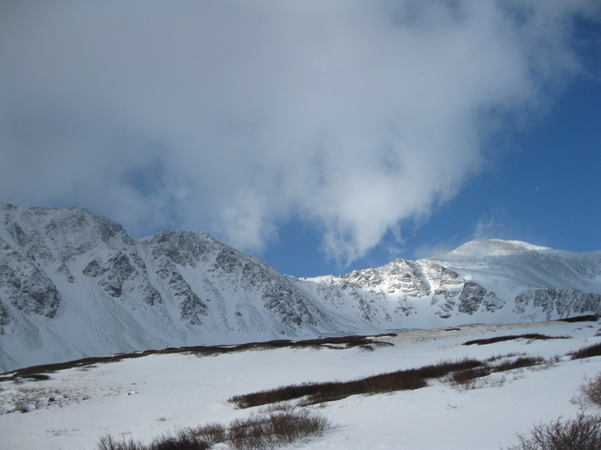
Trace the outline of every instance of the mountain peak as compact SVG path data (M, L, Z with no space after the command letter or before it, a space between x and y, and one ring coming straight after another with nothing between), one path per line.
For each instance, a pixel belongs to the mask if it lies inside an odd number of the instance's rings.
M479 240L468 242L442 258L416 261L398 259L378 268L355 271L343 277L328 276L311 279L297 279L283 275L260 260L221 243L204 233L164 231L143 239L129 237L121 225L83 209L20 208L0 203L0 370L104 354L167 347L242 343L264 340L313 338L319 336L380 333L409 328L428 328L473 323L528 321L543 317L547 319L601 311L601 252L578 255L517 241Z
M537 246L526 242L514 240L486 239L478 239L466 243L457 248L446 255L442 259L460 257L479 257L502 256L527 253L537 251L552 250L546 247Z

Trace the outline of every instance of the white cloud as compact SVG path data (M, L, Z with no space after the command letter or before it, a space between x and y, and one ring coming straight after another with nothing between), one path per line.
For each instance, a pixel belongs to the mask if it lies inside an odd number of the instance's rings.
M363 255L390 230L413 218L427 216L432 205L452 198L467 178L482 168L481 144L502 117L524 117L543 108L549 92L581 69L570 43L570 22L575 15L600 17L598 1L473 1L327 2L310 0L302 2L257 1L201 2L69 2L3 5L0 19L0 197L18 204L78 204L122 222L131 233L143 234L161 227L208 231L235 246L256 250L277 237L277 225L298 215L323 230L324 246L329 255L345 263Z

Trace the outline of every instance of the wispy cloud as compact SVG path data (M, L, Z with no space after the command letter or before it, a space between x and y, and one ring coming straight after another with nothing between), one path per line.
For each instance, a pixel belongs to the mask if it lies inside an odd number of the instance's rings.
M485 218L480 218L477 223L475 227L473 235L473 239L498 239L502 238L501 232L502 234L504 227L503 223L496 222L492 216Z
M421 259L438 257L446 255L457 247L458 245L455 238L439 242L433 245L427 245L425 244L418 247L413 251L413 258L417 260L417 259Z
M310 0L302 2L76 2L4 3L0 18L0 197L16 204L83 205L123 223L133 234L143 234L163 227L205 230L238 247L256 250L277 237L278 225L295 215L323 229L323 245L328 255L345 263L362 256L386 234L408 220L428 214L432 205L452 199L467 178L482 169L482 139L512 118L522 118L542 111L552 91L582 69L571 43L573 17L600 18L598 1L471 1L327 2Z

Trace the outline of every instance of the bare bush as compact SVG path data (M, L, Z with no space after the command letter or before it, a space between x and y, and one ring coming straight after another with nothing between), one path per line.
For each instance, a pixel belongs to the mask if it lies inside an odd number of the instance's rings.
M274 389L232 397L228 401L240 408L246 408L281 402L285 402L296 399L301 399L298 404L304 406L339 400L353 395L386 393L404 390L412 390L427 386L427 380L444 378L450 374L450 381L457 386L470 383L470 389L474 386L497 386L502 384L500 377L487 383L471 383L472 379L485 377L495 372L501 372L528 367L539 366L546 362L543 357L519 357L510 361L505 361L492 365L488 362L469 358L453 361L444 361L414 369L402 370L344 382L339 381L316 383L304 383L300 385L281 386ZM497 361L504 356L491 358L490 361ZM505 356L513 356L518 354L511 354Z
M493 372L501 372L516 369L530 367L540 365L545 362L545 359L539 356L540 357L520 357L512 361L507 361L500 363L493 367Z
M464 391L484 388L487 387L499 387L503 386L506 381L505 376L486 376L488 377L473 378L475 379L468 380L462 383L456 383L451 386L460 391Z
M493 362L506 358L508 358L520 356L525 356L528 354L523 352L519 353L515 352L509 352L511 353L494 355L490 357L485 360L487 362Z
M312 435L321 435L330 425L330 421L317 412L305 409L271 413L267 415L262 414L254 415L247 419L237 419L232 422L227 432L226 441L237 450L255 450L285 445L292 443Z
M126 450L207 450L212 446L200 436L195 435L190 429L183 429L178 431L175 435L168 434L155 438L149 446L132 449L123 449Z
M294 409L295 407L292 403L288 402L281 402L283 403L270 404L266 406L266 407L262 409L262 413L270 413L280 411L289 411Z
M452 373L450 376L451 381L457 385L462 385L466 387L471 384L474 379L487 376L491 373L489 368L482 367L478 368L474 368L456 372Z
M583 322L589 321L594 322L598 320L600 318L596 315L582 315L584 316L579 316L568 318L558 319L561 321L570 323Z
M228 443L234 450L256 450L276 447L290 444L310 436L320 435L331 426L330 420L315 410L286 408L278 411L260 411L246 419L237 419L231 422L227 428L220 424L216 423L194 428L185 428L178 431L174 434L166 434L155 438L149 446L133 440L116 440L110 435L101 438L97 447L98 450L208 450L214 445L220 443Z
M339 381L318 383L305 383L298 385L282 386L274 389L232 397L228 401L240 408L246 408L287 401L295 399L302 399L298 404L305 406L343 399L352 395L388 393L403 390L411 390L426 387L428 379L441 378L452 372L465 370L486 365L482 361L467 358L462 360L452 361L445 361L415 369L404 370L376 375L360 379L343 382Z
M127 441L125 440L121 441L115 440L110 434L105 436L101 437L99 443L97 447L98 450L144 450L147 448L140 443L136 441L131 440Z
M600 343L585 347L576 351L570 352L571 358L572 360L577 359L581 359L588 358L596 356L601 356L601 343Z
M498 355L489 358L480 366L459 371L453 372L443 381L449 383L453 387L460 391L476 389L486 387L494 387L503 386L506 380L505 376L492 376L496 373L522 369L536 366L540 368L549 368L556 359L546 360L541 357L525 357L521 356L515 359L503 360L519 355L516 353L511 353L506 355Z
M593 405L601 408L601 373L596 378L590 378L585 376L584 383L579 386L579 395L576 395L572 400L573 403L578 404L584 409L586 406Z
M593 415L586 415L581 413L574 419L563 420L561 418L548 424L538 424L531 429L529 435L517 434L519 444L508 447L507 450L597 450L601 449L601 416Z
M227 431L225 427L221 424L217 423L209 424L188 430L190 434L200 439L205 442L209 447L215 444L223 442L226 440Z
M538 340L563 339L570 339L570 336L549 336L536 333L531 334L513 335L500 336L484 339L472 340L464 343L463 345L485 345L500 342L519 339Z
M134 359L156 354L191 354L199 356L211 356L229 353L253 350L267 350L279 348L349 349L359 346L367 346L372 349L383 346L393 346L391 342L379 339L385 337L395 337L396 333L386 333L369 336L346 336L294 341L288 340L279 340L232 345L200 346L156 349L139 351L131 353L120 353L106 356L85 358L79 360L28 367L5 373L0 373L0 382L25 378L40 380L46 380L48 376L44 374L74 368L85 371L95 367L99 364L115 362L127 359Z

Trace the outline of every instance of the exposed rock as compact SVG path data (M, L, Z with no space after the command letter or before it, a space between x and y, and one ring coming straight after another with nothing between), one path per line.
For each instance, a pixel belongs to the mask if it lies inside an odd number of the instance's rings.
M53 318L60 304L61 296L51 280L34 262L14 251L10 251L0 255L0 292L4 292L5 298L22 312L29 315L37 314Z
M600 312L601 298L600 294L586 293L572 289L563 289L549 288L543 289L528 290L522 293L515 298L515 306L514 313L523 315L529 305L544 312L549 320L555 312L562 318L570 317L570 315L592 313L598 314Z
M5 334L4 330L4 326L8 325L10 322L11 318L7 308L6 307L3 302L1 298L0 301L0 335L4 335Z
M399 258L381 267L357 270L345 275L298 279L282 274L260 260L221 243L204 233L165 231L144 239L130 238L119 224L82 209L20 208L0 203L0 365L0 371L9 370L21 360L35 360L40 364L87 356L168 346L199 345L330 335L379 333L406 328L457 325L466 323L566 317L570 315L598 313L600 307L601 289L597 281L601 275L601 253L578 254L556 251L513 241L474 241L441 258L412 261Z

